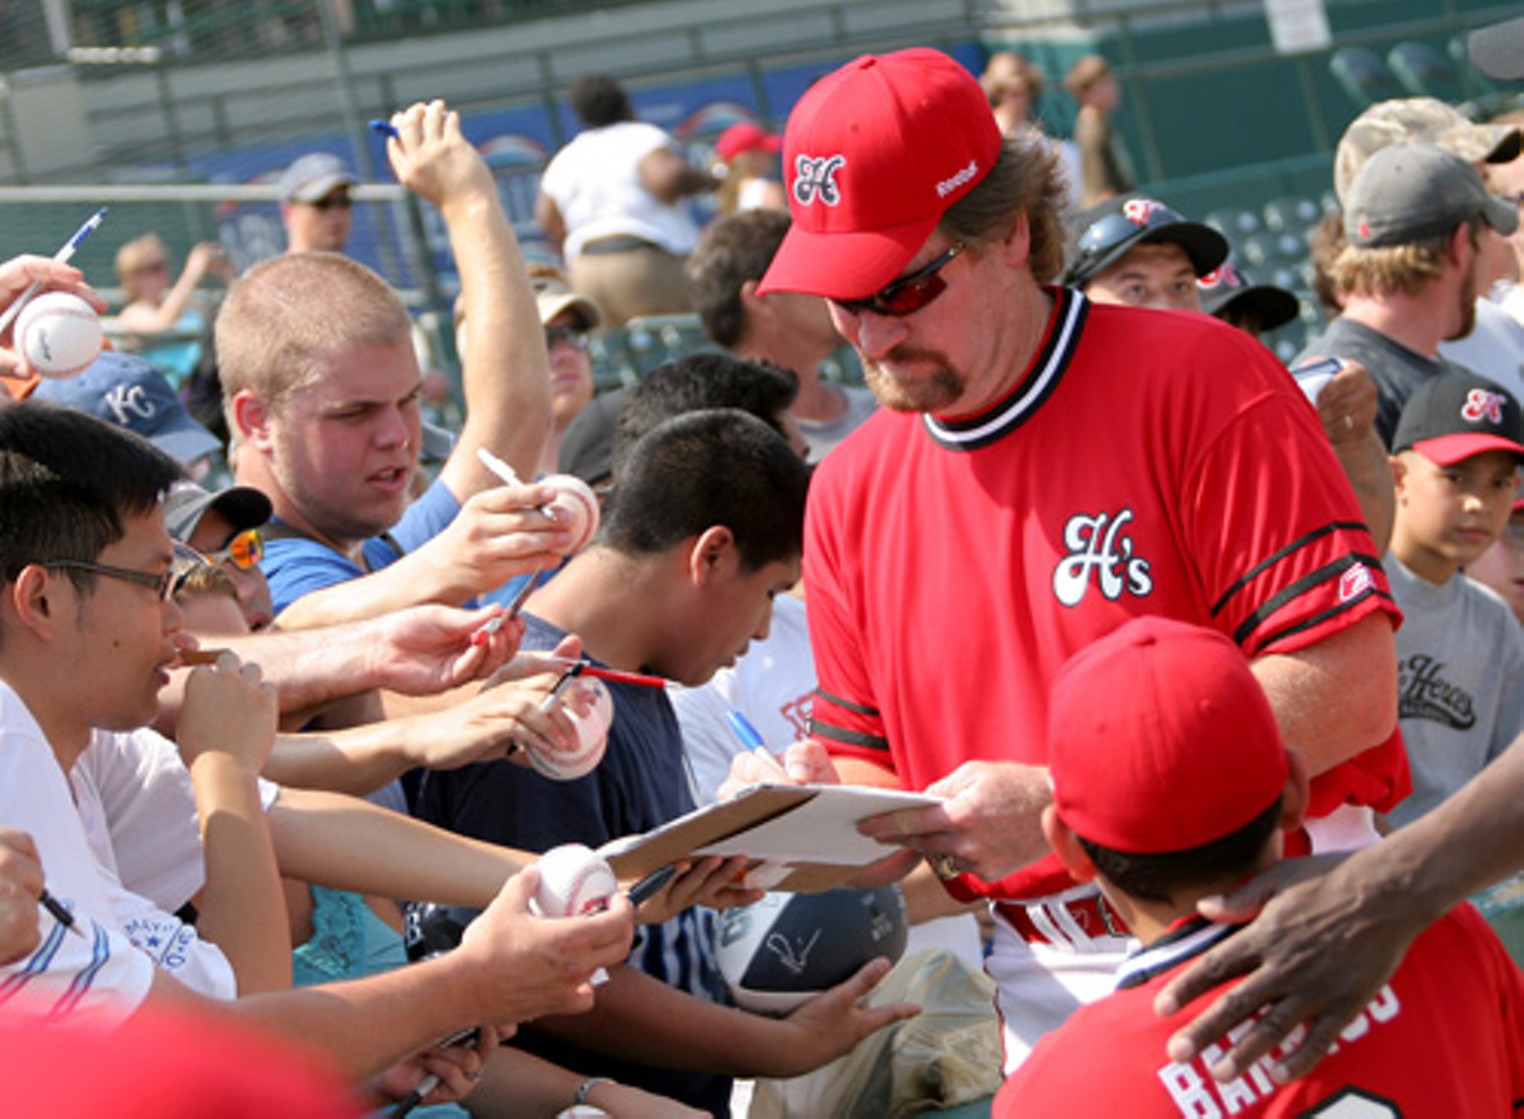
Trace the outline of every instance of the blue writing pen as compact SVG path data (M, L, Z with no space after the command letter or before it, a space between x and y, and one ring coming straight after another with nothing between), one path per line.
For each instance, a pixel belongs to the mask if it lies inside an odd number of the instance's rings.
M750 750L766 749L766 745L761 735L749 720L739 711L735 709L728 709L725 714L725 718L741 742Z
M102 207L86 220L52 258L55 262L68 263L88 236L100 226L107 212L107 207ZM0 316L0 333L9 327L25 306L43 287L42 281L33 281L11 304Z
M373 119L368 122L371 129L380 134L387 137L400 139L400 133L397 128L388 121L380 119Z

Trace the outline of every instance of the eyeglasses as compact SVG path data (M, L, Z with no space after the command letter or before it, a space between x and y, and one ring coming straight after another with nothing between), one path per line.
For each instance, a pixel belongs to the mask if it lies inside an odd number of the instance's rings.
M564 344L574 349L585 350L588 346L588 336L586 331L578 327L568 326L545 327L545 338L547 351L552 350L559 344Z
M114 578L153 590L158 598L166 601L171 595L177 579L177 573L173 568L162 573L151 573L110 565L78 560L53 560L41 565L47 569L73 569Z
M947 282L937 274L966 248L965 242L957 242L931 262L913 273L890 282L869 297L856 299L834 299L830 301L854 316L869 312L886 317L905 317L921 309L939 297L946 290Z
M228 564L240 570L247 571L259 564L263 556L263 544L262 537L258 529L251 528L239 532L230 540L225 548L205 553L195 553L207 564L215 565Z
M337 192L325 196L311 203L313 207L321 211L326 211L334 209L350 209L353 205L353 200L347 193Z
M1137 198L1126 201L1124 211L1112 213L1098 219L1084 229L1077 240L1075 262L1070 271L1072 276L1086 274L1094 263L1112 252L1119 246L1136 238L1141 232L1165 226L1185 223L1180 214L1167 206L1150 199Z

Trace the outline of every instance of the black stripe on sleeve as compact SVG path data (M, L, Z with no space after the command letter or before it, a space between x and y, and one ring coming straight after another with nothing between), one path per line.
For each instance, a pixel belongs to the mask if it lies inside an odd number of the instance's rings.
M1284 587L1279 592L1263 603L1238 626L1233 635L1235 641L1242 646L1262 623L1286 604L1317 586L1341 577L1346 571L1359 564L1376 571L1382 570L1379 561L1373 557L1359 554L1347 554Z
M1288 544L1257 564L1231 586L1211 608L1211 614L1215 617L1225 608L1229 600L1250 582L1272 566L1296 551L1325 536L1340 530L1370 531L1363 522L1333 522L1319 528Z
M816 695L824 699L831 704L849 712L875 718L879 717L880 713L877 709L850 701L827 691L817 686Z
M881 736L871 735L849 730L825 723L816 718L811 721L811 736L852 746L889 753L889 746L887 739Z
M1389 593L1372 588L1348 601L1268 635L1261 644L1264 647L1318 625L1327 620L1349 611L1369 598L1374 597L1390 602L1395 602Z

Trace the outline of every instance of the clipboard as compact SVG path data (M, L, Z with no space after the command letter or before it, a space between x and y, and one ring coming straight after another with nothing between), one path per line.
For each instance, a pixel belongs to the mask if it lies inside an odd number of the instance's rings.
M748 875L748 884L763 889L810 893L839 887L864 868L896 851L856 833L857 821L893 810L939 804L944 799L933 795L862 786L761 784L749 787L730 800L703 807L644 834L611 841L599 850L620 878L639 878L669 863L709 855L742 855L763 863Z

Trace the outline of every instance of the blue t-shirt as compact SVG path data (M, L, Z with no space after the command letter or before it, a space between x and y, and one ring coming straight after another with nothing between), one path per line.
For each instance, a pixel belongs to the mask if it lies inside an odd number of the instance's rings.
M303 595L362 576L367 571L327 545L304 537L284 537L267 540L261 566L270 586L274 610L277 615ZM431 539L451 523L460 510L460 503L444 483L437 479L407 510L401 520L386 537L375 537L363 542L362 551L368 571L380 570Z
M503 760L425 773L416 813L431 823L471 837L536 852L574 841L595 848L616 837L648 831L695 808L676 715L663 689L609 683L615 713L604 758L592 774L562 783ZM639 925L628 963L671 986L708 1001L730 1002L716 962L713 913L691 908L663 925ZM590 1075L604 1075L727 1117L729 1113L730 1077L634 1065L608 1055L579 1049L526 1027L515 1036L514 1043L551 1061ZM522 649L551 650L566 633L526 613L526 631Z

